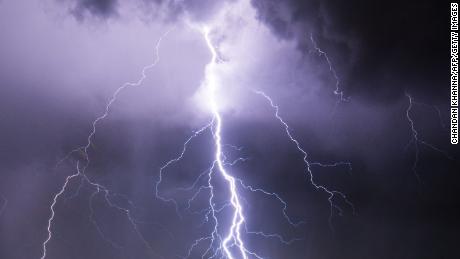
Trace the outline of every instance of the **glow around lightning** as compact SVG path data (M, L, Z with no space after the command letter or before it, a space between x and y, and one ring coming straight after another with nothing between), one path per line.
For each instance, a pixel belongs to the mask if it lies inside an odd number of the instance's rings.
M205 28L203 33L208 47L213 55L210 63L206 68L206 78L205 82L208 92L209 103L215 122L214 136L215 142L215 160L217 165L217 169L228 183L229 190L231 195L230 199L234 212L233 211L232 221L227 235L224 239L222 245L226 255L229 259L233 259L234 257L230 251L229 244L234 241L244 259L248 259L247 250L241 236L241 227L245 220L243 213L243 209L241 205L239 196L236 185L235 178L230 175L225 169L222 154L222 139L221 135L222 129L222 118L219 112L215 97L215 91L218 86L213 74L213 70L217 61L217 54L215 49L212 44L209 34L209 29Z
M222 257L231 259L236 258L262 258L262 256L250 250L245 242L245 237L252 236L278 240L281 244L289 245L303 238L288 238L276 233L267 233L263 231L250 230L245 220L244 208L241 202L242 190L254 193L259 193L278 202L281 206L282 215L294 229L305 223L291 219L287 213L288 205L277 193L271 192L258 187L246 185L242 179L235 178L228 169L237 162L245 162L247 158L240 157L228 163L222 146L236 147L222 144L223 117L215 93L220 90L219 79L217 68L219 64L218 54L212 40L212 30L208 27L200 28L211 55L211 60L206 67L202 86L205 90L205 107L209 108L212 117L212 121L195 132L185 141L181 151L178 156L166 162L160 169L160 174L155 186L155 194L160 200L173 203L176 207L176 211L181 214L178 203L174 198L162 196L158 189L169 166L180 161L184 156L191 141L199 135L211 130L215 145L215 152L213 162L209 169L199 174L193 184L188 187L175 188L175 191L196 190L188 200L186 210L190 209L191 204L202 191L209 190L209 204L208 209L197 213L205 213L205 223L211 223L212 229L211 233L200 237L193 242L184 258L190 258L194 249L200 244L205 242L209 245L201 255L202 258ZM298 141L292 136L288 124L280 117L278 108L267 94L260 91L254 91L269 101L271 107L275 109L275 119L282 123L289 138L295 145L302 155L307 169L310 183L317 189L327 193L331 211L329 220L332 228L332 216L335 208L341 216L344 210L334 203L334 197L339 197L354 210L353 204L349 201L344 193L335 190L331 190L326 187L315 182L312 170L312 166L331 167L347 166L351 171L351 164L347 162L338 162L326 164L315 162L310 162L307 158L307 154ZM212 182L218 175L225 180L229 194L227 198L228 202L217 206L214 200L215 193L222 190L216 189ZM231 208L231 222L223 227L219 215L225 208ZM207 184L198 187L198 183L203 177L207 177ZM219 231L219 227L224 229L226 231Z
M190 258L194 249L201 243L207 243L207 247L201 254L202 258L224 257L229 259L240 258L264 258L250 249L245 242L245 237L252 236L278 240L281 244L289 245L302 239L300 238L287 238L275 233L269 233L259 230L251 230L246 223L244 208L241 202L243 190L253 193L259 193L279 203L282 215L292 227L299 227L304 221L295 221L288 216L287 212L288 204L276 193L265 190L261 188L246 185L242 179L235 178L228 169L238 163L245 161L249 158L240 157L232 161L227 161L223 147L227 147L240 151L242 149L228 144L223 144L222 131L224 126L222 113L216 95L220 88L218 72L218 54L212 40L212 30L208 27L203 27L198 29L202 35L211 54L211 59L205 69L205 76L201 87L205 90L204 98L211 117L211 122L194 132L190 137L186 139L179 154L174 158L166 162L159 170L159 177L155 185L155 193L157 198L165 202L169 202L175 205L176 211L181 217L181 211L177 201L173 198L163 196L159 190L162 180L166 175L166 171L172 164L180 162L183 158L191 141L200 135L210 131L214 142L215 151L212 164L208 169L199 174L191 186L176 188L176 192L196 190L187 201L187 206L184 210L189 210L192 203L201 192L208 190L208 206L205 210L191 213L205 214L203 224L211 224L211 231L207 235L197 238L190 246L184 258ZM225 191L215 188L213 181L223 180L226 184L226 188L229 194L225 203L217 204L215 198L215 193ZM220 214L227 209L231 209L229 223L225 223ZM202 178L207 178L206 184L202 185L198 184Z
M219 86L215 71L217 63L217 53L210 36L211 30L207 27L200 29L211 55L211 60L205 68L205 78L202 86L206 92L206 102L212 116L212 121L208 124L196 132L189 138L185 141L182 151L179 156L167 162L160 169L160 175L155 188L157 197L164 201L174 203L177 211L177 203L174 199L162 197L158 191L158 187L161 183L163 175L163 171L170 165L182 159L191 140L208 129L211 129L215 145L214 161L211 167L207 172L208 180L208 185L205 187L200 187L188 202L189 204L198 194L204 188L210 189L209 204L209 210L205 217L211 214L215 225L210 236L200 238L194 242L189 250L188 256L194 247L201 241L211 240L209 248L204 252L203 256L211 253L212 247L217 239L219 243L212 256L216 256L219 251L223 251L224 256L229 259L238 258L248 259L248 254L254 254L247 249L242 237L242 227L245 221L243 210L240 200L240 196L237 189L237 180L225 169L225 157L223 154L222 133L223 121L216 98L216 92ZM223 237L218 233L217 228L219 221L216 214L221 210L215 206L214 197L214 187L212 183L214 171L218 171L222 177L227 183L228 190L230 194L229 201L229 206L233 209L230 225L226 228L227 234ZM232 246L237 246L238 253L241 257L236 257L231 250ZM203 176L201 175L197 179L197 181Z

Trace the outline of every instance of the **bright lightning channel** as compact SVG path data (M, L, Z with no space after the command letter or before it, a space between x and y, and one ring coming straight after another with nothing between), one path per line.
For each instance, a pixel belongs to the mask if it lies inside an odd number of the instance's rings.
M75 149L57 163L58 165L69 158L74 153L78 152L83 154L85 162L81 168L79 161L77 161L76 172L66 177L64 182L60 189L54 196L50 208L51 213L48 219L47 230L47 237L42 244L42 254L41 259L45 259L47 255L47 244L51 241L53 232L52 231L52 225L56 214L55 207L59 199L65 192L71 181L75 178L82 177L84 181L96 188L96 194L102 190L106 194L105 199L111 207L114 207L124 212L128 217L128 218L135 228L136 231L149 249L153 252L150 246L140 234L134 221L131 217L129 210L116 206L108 200L108 196L109 192L107 188L90 180L85 174L86 170L90 163L88 152L93 143L93 139L96 133L97 125L108 116L112 105L116 101L119 94L124 90L128 88L141 86L147 77L147 72L157 65L160 60L159 50L162 40L170 31L169 29L160 37L155 46L155 56L153 62L142 69L140 78L134 82L127 82L120 86L112 95L105 107L104 113L97 117L92 123L92 130L88 136L86 145ZM94 198L94 192L91 197ZM90 203L91 205L92 200L91 198Z
M229 242L233 242L237 246L241 255L244 259L248 258L247 252L248 252L242 239L240 230L242 225L245 221L245 219L237 190L235 178L228 173L224 167L222 145L222 139L221 135L222 129L222 118L217 105L215 93L218 87L215 78L214 72L217 61L217 54L210 38L210 31L208 28L204 28L203 33L205 39L212 56L210 63L206 66L206 79L205 83L208 91L208 100L215 123L213 132L215 143L215 162L218 170L227 182L229 190L231 194L230 201L234 211L233 212L232 222L227 235L223 240L222 245L224 251L227 258L232 259L234 258L230 250ZM210 207L214 210L214 206ZM211 198L211 204L212 202L212 196Z
M205 223L212 219L214 226L212 232L207 236L203 236L195 240L188 249L188 254L182 258L189 258L196 247L202 242L209 242L209 246L200 257L213 258L219 256L230 259L239 258L246 259L250 257L261 258L261 256L249 250L244 241L241 234L260 236L266 238L274 238L286 245L302 239L297 238L287 239L278 234L259 231L248 230L241 202L241 195L238 191L238 186L245 190L255 193L259 193L274 198L282 205L282 215L292 227L297 227L304 223L303 221L294 222L287 214L287 204L278 194L244 184L242 180L234 177L227 171L226 166L230 167L236 163L247 160L246 158L240 157L231 162L226 162L226 157L223 150L222 135L223 122L216 96L219 87L217 76L218 55L211 39L211 30L206 27L200 30L211 53L211 60L205 68L205 78L202 85L206 91L206 101L213 118L211 122L195 132L184 143L182 149L178 156L166 162L160 169L159 178L155 186L156 197L165 202L170 202L175 205L177 214L179 214L178 202L173 198L163 197L159 192L159 186L162 182L164 171L171 165L181 160L184 156L191 141L199 135L210 129L214 140L215 147L214 160L211 167L199 175L190 187L176 188L176 191L188 191L196 189L196 191L187 202L187 211L191 206L191 202L204 190L209 190L209 207L205 211ZM316 162L310 162L307 158L307 154L298 141L292 136L289 126L279 114L279 109L268 95L260 91L254 91L269 101L270 105L275 111L275 117L282 123L289 138L303 155L303 160L306 166L310 182L314 187L327 193L331 211L329 221L331 228L334 209L338 211L339 216L343 214L342 208L335 204L333 198L339 197L355 211L354 206L342 192L331 190L324 186L316 183L313 177L312 166L329 167L347 166L351 172L351 162L338 162L327 164ZM211 182L216 170L226 180L229 193L228 203L217 205L214 200L215 188ZM232 217L231 224L226 228L227 234L223 236L218 232L219 223L218 214L226 207L232 207ZM207 176L207 184L197 187L203 176ZM343 100L343 93L337 88L334 94L339 94ZM238 256L231 250L234 246L238 249ZM332 71L336 75L328 58L326 57ZM319 49L322 55L327 55ZM230 146L239 150L239 148Z
M182 258L190 258L194 249L202 242L208 242L208 246L200 256L210 258L221 257L229 259L240 258L246 259L250 258L263 258L246 247L243 235L256 235L265 238L275 239L288 246L300 238L287 239L278 234L249 230L245 220L239 187L253 193L259 193L272 198L282 205L282 214L289 224L296 227L305 222L294 222L287 214L287 204L278 194L244 184L243 180L233 177L226 168L247 160L247 158L241 157L228 162L223 149L228 146L241 152L241 148L226 144L222 144L222 136L223 120L220 112L216 95L219 86L217 76L218 55L211 39L211 30L205 27L199 30L203 36L212 58L205 68L205 77L202 85L206 94L206 102L212 117L211 122L193 133L184 143L181 152L174 158L166 162L160 169L159 178L155 186L155 194L161 201L174 203L176 211L179 215L178 203L174 198L164 197L160 194L159 189L166 169L171 165L180 161L184 156L191 141L199 135L210 129L214 142L215 150L212 165L198 176L191 186L175 188L176 191L190 191L196 189L195 193L187 201L186 211L190 209L192 203L203 190L209 190L208 206L205 210L191 213L205 213L204 223L211 222L213 227L209 235L200 237L193 242L189 248L187 254ZM229 193L228 202L217 204L215 200L215 188L213 180L217 172L225 180ZM223 236L218 229L221 225L218 214L227 208L232 208L230 226L223 226L225 232ZM206 177L206 184L199 186L199 182Z

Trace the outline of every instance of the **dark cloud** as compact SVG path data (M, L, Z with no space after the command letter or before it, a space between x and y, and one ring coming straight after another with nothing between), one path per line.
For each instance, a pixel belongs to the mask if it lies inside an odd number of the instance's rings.
M369 2L360 0L344 1L328 0L324 1L314 0L301 1L295 0L280 1L270 0L251 0L252 4L256 8L259 20L266 24L280 37L297 41L299 48L305 53L311 52L314 47L310 39L310 33L321 49L327 52L341 80L341 86L348 96L361 96L370 101L390 101L403 94L406 90L417 93L420 98L437 102L448 95L448 91L439 91L437 86L448 84L448 69L446 61L448 57L448 17L444 14L449 12L448 6L428 0L413 2L385 1L381 0ZM193 19L200 21L206 20L224 4L231 1L222 0L218 1L204 0L176 1L166 0L138 0L145 12L154 19L159 18L162 11L162 19L175 20L180 16L186 14ZM70 0L70 11L80 20L89 16L105 19L117 16L120 2L116 0ZM165 17L164 12L168 13Z
M284 38L294 38L298 41L299 47L306 51L313 47L308 36L312 32L322 50L328 52L342 80L342 85L349 96L364 95L375 100L392 100L406 89L416 91L425 97L432 95L445 98L448 92L439 90L439 86L448 84L448 47L449 6L441 2L427 1L359 1L311 0L303 1L291 0L285 1L263 0L252 0L253 5L258 9L259 19L269 25L275 33Z
M150 18L155 20L162 19L166 21L175 21L179 17L184 14L188 15L192 20L203 21L207 19L213 14L218 11L221 6L226 2L231 2L235 0L190 0L186 1L164 0L138 0L134 3L140 7L142 12L151 16ZM118 0L58 0L67 2L70 6L69 8L71 13L79 20L83 20L90 17L97 18L103 20L119 16L119 10L118 10L123 3Z
M65 0L70 3L71 7L70 8L70 12L79 20L83 20L89 16L101 18L106 19L110 17L117 16L118 14L119 0Z
M218 11L219 11L219 7L220 7L227 2L233 2L236 0L192 0L190 1L182 1L182 5L185 11L189 13L192 17L193 18L197 20L206 20L211 15Z
M445 85L448 71L445 60L449 59L446 49L448 45L448 18L443 14L448 13L448 6L431 1L405 2L380 0L371 2L355 0L346 2L331 0L322 1L314 0L303 1L293 0L284 1L266 0L252 0L253 6L257 9L259 19L271 27L273 31L282 38L295 39L303 51L307 52L313 48L310 38L311 32L320 47L328 53L342 81L342 85L348 96L364 95L376 100L390 100L396 96L400 96L404 90L414 89L423 96L432 95L444 98L447 92L438 91L433 85ZM152 10L152 16L156 16L158 9L169 12L167 19L174 19L185 13L197 20L205 20L227 1L196 0L184 1L156 0L143 0L144 8ZM89 15L104 19L117 16L120 3L116 0L72 0L71 5L71 12L80 20Z

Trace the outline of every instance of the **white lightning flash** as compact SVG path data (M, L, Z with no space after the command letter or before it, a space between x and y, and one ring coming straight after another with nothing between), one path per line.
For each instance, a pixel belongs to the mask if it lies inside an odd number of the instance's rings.
M248 258L247 253L248 251L245 246L244 242L241 237L241 227L245 220L236 185L235 178L227 172L224 166L222 146L222 138L221 134L222 130L222 118L214 96L218 86L216 81L214 72L217 61L217 53L210 39L210 30L206 27L203 32L207 45L212 55L212 59L206 68L206 76L205 83L207 88L208 100L215 123L214 137L216 150L215 153L215 160L218 170L227 182L229 190L231 194L230 201L233 208L233 212L232 223L228 230L228 233L222 242L222 246L226 256L230 259L234 258L230 250L230 245L235 244L238 248L241 254L244 259Z
M200 244L206 242L207 246L201 254L201 258L221 258L234 259L263 258L248 248L243 236L258 236L270 239L277 239L281 244L289 245L301 239L297 238L288 239L278 234L250 230L245 222L245 217L242 202L242 190L264 195L273 199L281 204L283 216L291 226L297 227L305 222L296 222L287 215L287 204L278 194L244 184L242 180L231 175L228 168L238 163L248 160L248 158L240 157L228 162L223 147L229 147L240 152L242 148L223 143L222 138L223 120L219 103L216 96L220 85L218 75L218 55L215 47L212 42L211 35L212 31L207 27L199 29L211 54L211 59L205 68L205 75L202 85L204 100L212 118L211 122L195 132L184 142L181 152L174 158L166 162L160 169L159 178L155 186L157 198L165 202L172 202L176 207L176 211L179 215L178 201L173 198L162 196L159 191L159 187L163 180L165 171L169 166L182 160L191 141L199 135L210 129L213 137L215 149L212 165L206 170L199 174L195 180L190 186L174 188L175 191L190 191L195 190L187 201L186 211L190 210L192 203L202 191L208 191L208 204L205 210L190 212L194 214L204 214L203 224L211 223L212 229L208 235L197 238L190 246L187 253L183 258L190 258L194 249ZM225 202L219 204L215 199L215 193L220 191L212 184L218 179L224 179L229 195ZM226 225L220 221L220 213L225 209L231 209L230 215L230 222ZM206 183L201 182L206 178Z
M125 83L115 90L105 107L104 113L96 118L92 123L92 128L90 133L87 138L87 142L85 146L79 147L73 150L56 164L58 165L71 157L71 155L77 152L81 153L85 161L84 165L80 169L80 162L77 160L76 172L66 177L64 182L60 189L54 196L50 208L51 213L48 219L47 230L47 236L45 240L42 244L42 254L41 259L45 259L47 255L47 244L51 241L53 232L52 231L52 225L56 214L55 209L58 200L65 192L71 181L75 178L82 177L84 180L79 183L88 182L92 187L96 188L96 194L102 190L106 193L105 197L110 206L122 210L128 217L130 221L135 227L136 231L149 249L152 250L151 248L139 232L136 225L130 215L129 210L124 209L115 205L108 200L108 196L109 192L107 188L90 180L85 174L86 170L90 163L88 152L93 143L93 139L96 133L96 129L99 122L103 121L109 114L111 107L116 100L119 94L124 90L128 88L141 86L147 76L146 72L155 67L160 60L159 50L162 40L170 31L170 29L160 37L155 46L155 56L153 62L142 69L140 78L134 82L127 82ZM94 198L94 193L90 198ZM90 199L90 207L91 203L92 199ZM103 236L106 241L107 239Z

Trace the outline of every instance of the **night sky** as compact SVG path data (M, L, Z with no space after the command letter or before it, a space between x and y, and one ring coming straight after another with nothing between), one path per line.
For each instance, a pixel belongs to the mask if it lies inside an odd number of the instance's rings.
M234 178L245 221L239 230L248 258L317 259L424 259L459 258L460 204L459 147L450 144L450 4L442 1L283 0L0 0L0 259L70 259L243 258L236 241L230 241L231 258L223 249L222 241L228 233L234 211L229 198L232 191L215 164L217 120L210 109L209 82L214 82L216 89L212 97L222 121L220 136L225 170ZM218 221L217 232L213 235L215 224L209 200L211 195ZM207 36L215 53L215 63L203 31L205 26L209 30ZM274 107L261 93L271 97Z

